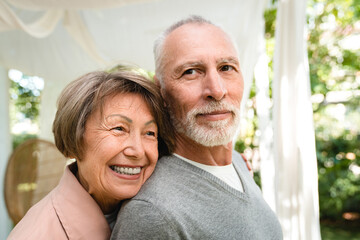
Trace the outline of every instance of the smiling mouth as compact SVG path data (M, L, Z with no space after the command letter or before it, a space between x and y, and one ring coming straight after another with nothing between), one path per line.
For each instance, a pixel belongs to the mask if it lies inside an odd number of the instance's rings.
M141 171L141 167L137 167L133 168L129 167L110 166L111 169L117 173L121 174L130 175L135 175L140 173Z

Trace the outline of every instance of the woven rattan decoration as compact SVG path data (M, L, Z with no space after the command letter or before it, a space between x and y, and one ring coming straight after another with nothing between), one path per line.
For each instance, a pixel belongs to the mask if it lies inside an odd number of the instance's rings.
M9 215L15 224L17 224L25 214L29 208L39 201L57 185L64 171L66 165L67 159L61 154L53 143L44 140L36 139L32 139L26 141L15 149L9 159L5 176L5 199L6 205Z

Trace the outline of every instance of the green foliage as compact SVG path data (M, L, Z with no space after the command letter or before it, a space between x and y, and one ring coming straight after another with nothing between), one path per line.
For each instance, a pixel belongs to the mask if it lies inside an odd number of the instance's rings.
M355 1L347 0L329 0L327 1L317 0L308 1L310 6L309 8L311 13L308 18L309 29L308 50L312 93L316 93L325 94L329 91L340 90L359 89L359 84L356 80L356 74L360 68L360 51L346 49L343 42L345 38L355 33L355 23L359 23L360 18L356 16L360 13L356 12ZM346 84L347 89L343 89Z
M11 81L10 92L11 99L15 106L16 110L16 112L19 112L23 114L25 118L28 118L32 120L37 120L38 114L39 116L39 111L40 99L38 90L22 86L20 82ZM27 76L23 76L24 80L25 79L29 78Z
M37 135L35 134L22 134L18 135L14 135L13 134L12 139L13 147L12 145L13 150L21 144L27 140L37 138Z
M354 14L354 18L356 19L360 19L360 0L354 0L352 3L351 7L353 10Z
M277 10L275 9L277 8L269 8L271 9L266 9L266 11L264 13L264 18L266 19L265 24L265 37L268 39L273 38L275 34L276 15Z
M328 1L314 0L309 3L313 14L308 16L309 30L308 52L310 68L311 89L313 94L322 94L325 100L318 104L314 104L314 113L319 179L320 218L341 219L343 212L360 212L360 176L352 170L360 165L360 130L359 126L360 120L359 96L354 96L350 99L340 98L329 103L326 97L329 92L336 91L352 91L360 89L359 73L360 65L360 55L359 51L348 49L342 44L342 40L355 33L354 24L360 21L355 2L350 0L345 1L333 0Z
M360 239L360 231L358 227L359 226L354 226L347 224L341 224L341 226L338 225L340 224L333 225L335 224L326 223L322 222L321 225L321 236L323 240L356 240Z
M326 218L339 219L344 212L360 212L360 176L353 173L349 168L351 166L360 165L360 153L357 142L360 138L359 134L357 141L350 140L346 140L346 135L351 134L347 130L342 137L332 138L327 141L317 140L317 152L319 175L319 191L320 199L321 217Z
M25 141L31 138L36 138L36 127L34 127L38 121L39 112L41 96L41 90L43 89L44 83L42 79L38 77L33 77L25 75L17 70L11 69L9 72L9 77L11 81L9 92L10 94L10 123L12 131L13 149Z

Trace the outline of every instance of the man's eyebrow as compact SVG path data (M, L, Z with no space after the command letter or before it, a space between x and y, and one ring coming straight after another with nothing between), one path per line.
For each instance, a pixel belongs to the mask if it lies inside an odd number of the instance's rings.
M225 58L222 58L218 60L217 59L217 64L226 63L232 63L238 65L239 65L239 62L237 58L233 57L229 57Z
M203 65L203 63L201 62L187 62L185 63L180 65L176 67L174 71L176 75L177 74L181 74L184 69L189 68L198 67Z
M131 123L133 122L131 119L126 116L119 114L114 114L110 115L106 118L118 116L122 118L128 122Z

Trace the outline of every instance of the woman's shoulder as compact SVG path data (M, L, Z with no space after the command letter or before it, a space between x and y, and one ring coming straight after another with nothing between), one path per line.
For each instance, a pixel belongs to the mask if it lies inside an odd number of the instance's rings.
M26 239L32 240L33 239L49 239L49 236L57 236L53 239L67 239L66 235L58 218L52 204L52 196L53 192L51 192L37 203L29 209L25 216L22 219L14 228L9 235L8 240L17 239L17 240Z

